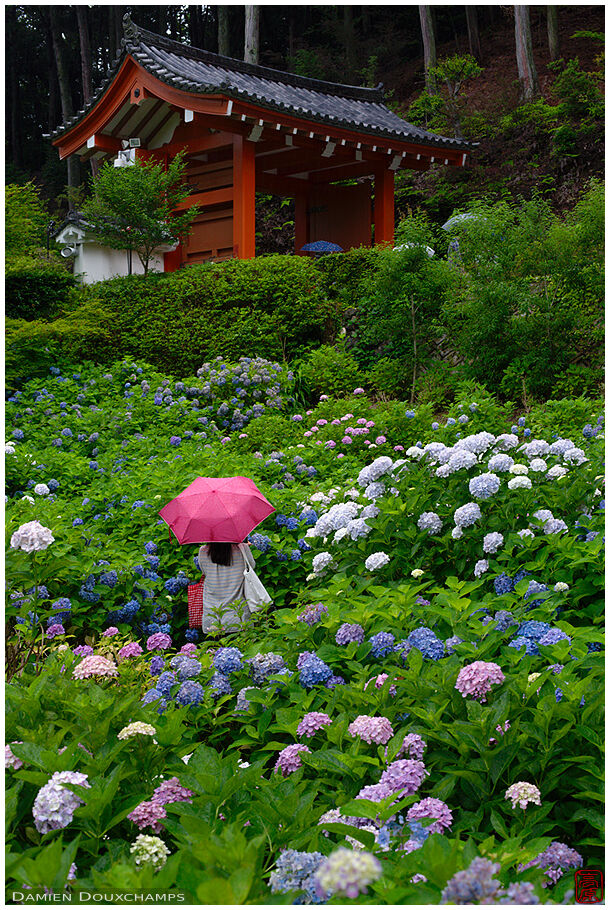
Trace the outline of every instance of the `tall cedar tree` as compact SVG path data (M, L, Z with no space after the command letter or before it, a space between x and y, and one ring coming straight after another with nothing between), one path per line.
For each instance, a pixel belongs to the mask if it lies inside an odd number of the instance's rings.
M94 184L94 195L82 206L82 214L100 243L112 248L135 251L140 259L146 276L155 249L161 245L182 242L188 235L192 221L199 210L195 206L182 213L174 213L177 205L190 194L184 180L185 163L181 155L177 155L166 169L161 164L137 159L133 165L116 169L110 161L102 167Z

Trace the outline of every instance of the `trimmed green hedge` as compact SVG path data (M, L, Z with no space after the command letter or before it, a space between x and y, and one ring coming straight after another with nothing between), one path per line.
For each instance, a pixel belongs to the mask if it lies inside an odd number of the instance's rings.
M25 254L7 256L5 267L5 310L7 317L28 320L52 317L65 305L68 294L76 285L75 279L62 263L52 259L38 259Z
M220 355L230 360L238 360L241 355L260 355L272 360L289 360L333 337L338 327L337 307L327 300L322 276L311 261L303 257L277 255L249 260L233 260L224 263L196 265L172 274L115 278L81 290L81 300L95 297L112 316L110 335L98 348L98 354L105 360L127 355L146 360L161 369L182 375L192 374L204 360Z

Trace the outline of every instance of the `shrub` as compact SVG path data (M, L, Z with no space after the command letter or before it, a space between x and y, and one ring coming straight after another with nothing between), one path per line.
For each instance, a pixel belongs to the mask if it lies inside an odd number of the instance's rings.
M310 353L299 368L299 375L304 387L313 396L325 394L335 397L349 392L362 383L364 379L357 362L353 356L347 352L342 345L335 347L324 345Z
M244 355L284 360L293 358L314 341L320 343L326 332L336 329L336 309L325 298L319 273L308 259L291 256L271 256L248 260L233 260L225 263L196 265L172 274L118 278L99 283L82 294L96 295L113 316L113 332L103 353L106 360L122 355L145 358L156 366L183 375L193 373L203 358L210 359L218 355L233 361Z
M44 245L45 239L45 230L48 218L47 213L39 197L37 188L29 181L26 185L8 184L5 189L5 247L7 254L18 253L33 250Z
M372 368L369 372L369 381L376 394L385 398L400 398L406 395L410 389L411 378L405 369L405 365L401 361L388 358L381 358Z
M58 312L65 305L70 290L75 287L75 280L62 263L53 259L46 260L34 258L25 254L10 255L6 260L5 299L6 315L12 318L32 319L51 316Z
M247 438L238 441L239 447L252 451L267 452L280 449L295 442L297 437L298 429L295 423L280 415L270 414L259 417L247 426Z

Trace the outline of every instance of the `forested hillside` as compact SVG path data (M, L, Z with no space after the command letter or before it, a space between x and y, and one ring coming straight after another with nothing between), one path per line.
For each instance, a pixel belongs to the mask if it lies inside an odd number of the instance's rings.
M442 167L423 174L411 172L401 175L397 197L398 216L419 205L435 218L444 220L453 210L489 192L495 198L541 191L557 211L572 207L590 176L603 174L603 6L530 7L532 50L541 95L524 108L521 104L516 55L513 6L301 6L264 6L248 8L259 11L257 62L317 78L366 85L383 83L389 105L406 118L442 134L454 135L455 123L447 104L447 84L441 80L433 102L426 93L420 10L431 10L437 62L473 53L482 72L461 82L456 99L463 136L481 144L465 172L452 174ZM70 174L44 135L57 127L65 117L80 110L97 87L120 47L123 14L129 12L139 25L181 41L243 59L245 7L241 6L9 6L6 10L7 56L7 181L21 183L33 177L55 211L66 210L65 184L86 188L92 173L73 160ZM261 235L269 234L270 251L283 251L282 231L275 230L290 213L262 206L270 218L261 221ZM557 33L549 39L548 24L553 10L557 15Z

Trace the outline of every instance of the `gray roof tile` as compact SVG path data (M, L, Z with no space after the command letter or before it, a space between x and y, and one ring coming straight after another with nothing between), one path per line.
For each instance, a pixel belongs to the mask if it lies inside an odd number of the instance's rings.
M324 82L243 62L187 46L139 28L125 15L124 20L125 37L123 54L117 58L108 79L92 99L86 110L98 101L127 52L132 54L140 65L162 81L203 94L220 93L236 100L250 101L269 110L294 114L311 122L350 129L387 139L405 140L441 148L472 149L475 144L434 134L408 123L386 107L381 90ZM55 131L54 137L60 135L73 123L74 118Z

